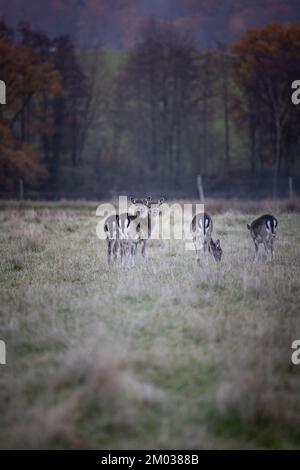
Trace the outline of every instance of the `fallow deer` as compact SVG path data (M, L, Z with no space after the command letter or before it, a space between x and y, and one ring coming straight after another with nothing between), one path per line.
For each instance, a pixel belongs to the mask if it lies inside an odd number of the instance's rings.
M221 248L219 239L214 242L212 238L213 227L213 223L212 219L210 215L206 213L200 213L202 214L197 214L193 217L190 228L196 253L196 259L199 265L200 264L201 256L201 252L207 253L207 251L214 256L215 261L220 261L223 253Z
M116 261L120 245L119 234L119 215L115 214L117 215L112 215L107 218L105 222L104 229L106 235L107 247L107 254L108 264L111 264L112 253L114 261Z
M164 200L163 198L156 201L153 201L150 196L147 200L147 210L143 214L139 213L139 215L136 219L132 220L129 228L128 235L130 250L127 249L131 258L131 266L135 266L135 260L137 252L137 248L138 244L141 244L141 253L144 259L146 256L146 247L147 241L151 236L158 220L160 211L160 207Z
M149 207L148 206L150 199L141 199L131 198L131 201L134 205L134 214L124 213L109 216L105 221L104 230L105 231L108 249L108 264L110 264L112 255L115 262L117 259L119 254L120 254L122 265L132 247L131 246L134 240L140 241L138 234L140 221L147 219Z
M141 246L141 253L144 259L146 256L146 244L148 239L151 238L151 234L152 234L158 221L159 221L160 209L161 204L164 202L164 198L160 198L162 199L156 200L148 199L148 216L147 220L143 220L140 225L139 230L139 239Z
M247 227L250 232L252 238L255 246L255 258L258 258L259 245L263 244L267 257L267 258L274 259L274 247L277 231L278 224L278 220L273 215L265 214L254 220L251 224L247 224Z

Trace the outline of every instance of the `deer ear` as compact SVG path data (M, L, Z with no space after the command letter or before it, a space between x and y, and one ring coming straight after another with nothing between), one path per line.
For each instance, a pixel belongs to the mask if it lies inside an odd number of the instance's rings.
M250 231L250 227L251 228L249 224L247 224L248 231L249 229Z

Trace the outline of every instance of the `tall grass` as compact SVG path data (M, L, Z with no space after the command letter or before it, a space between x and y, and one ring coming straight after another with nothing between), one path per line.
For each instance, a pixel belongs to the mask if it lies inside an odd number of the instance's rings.
M291 364L291 342L300 338L299 306L300 302L300 230L299 215L278 208L279 226L276 257L273 262L253 261L254 249L245 225L262 211L262 207L249 204L249 211L244 207L227 209L211 202L209 208L214 215L215 235L221 239L224 256L219 265L212 259L198 267L193 252L186 251L183 240L151 241L146 263L138 256L136 269L122 268L118 265L107 267L105 242L98 240L95 233L97 221L92 208L73 209L58 207L6 207L1 211L0 256L0 338L7 344L7 366L0 366L0 446L4 448L192 448L299 447L300 439L296 425L300 418L299 380L300 368Z

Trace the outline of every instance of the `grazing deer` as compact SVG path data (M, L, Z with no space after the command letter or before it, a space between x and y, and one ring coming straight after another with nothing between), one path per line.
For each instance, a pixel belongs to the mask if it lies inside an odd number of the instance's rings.
M259 244L263 244L268 259L270 253L270 259L274 259L274 247L276 235L277 231L278 223L277 219L271 215L267 214L263 215L255 220L251 224L247 224L247 228L248 228L252 237L255 247L255 258L258 258Z
M220 244L220 240L213 241L212 236L213 228L213 224L212 219L209 214L205 213L197 214L193 217L190 228L192 235L196 253L196 259L199 265L200 263L200 253L202 252L207 253L207 251L214 256L215 261L220 261L222 256L222 250Z
M208 248L210 253L213 255L215 260L217 261L221 261L223 251L220 245L220 241L218 238L214 243L213 239L211 239Z

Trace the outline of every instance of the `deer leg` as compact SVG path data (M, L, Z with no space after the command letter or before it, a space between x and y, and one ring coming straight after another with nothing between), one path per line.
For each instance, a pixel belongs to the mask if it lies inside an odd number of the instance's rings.
M122 244L123 261L123 265L126 266L128 265L129 257L129 252L130 248L129 243L128 241L123 241Z
M125 242L124 254L126 262L125 263L128 268L130 266L131 256L131 243L128 241Z
M126 246L124 241L120 241L120 252L121 264L123 267L126 260L125 255L126 257Z
M272 261L273 259L273 249L272 240L270 240L267 242L268 256L269 261Z
M111 245L112 241L108 239L107 240L108 256L107 261L108 259L108 264L111 264Z
M135 261L137 249L137 245L136 243L132 243L130 249L131 247L131 267L135 267Z
M196 241L196 237L193 237L193 242L195 250L196 258L197 263L199 264L200 262L198 254Z
M124 241L124 239L121 243L121 262L122 266L126 266L127 265L128 257L128 241Z
M115 239L113 246L113 256L114 262L116 262L118 257L119 246L119 242L116 240Z
M256 240L254 240L255 252L255 254L254 259L256 260L258 259L259 249L259 245Z
M141 242L142 246L141 251L142 257L145 258L146 256L146 240L142 239Z
M269 242L265 241L263 243L266 255L267 261L270 259L269 252Z
M201 263L201 254L200 250L196 245L195 243L196 260L198 265L202 264Z
M275 241L274 237L271 241L270 248L271 246L271 259L274 260L274 245Z
M120 241L120 254L121 264L123 267L124 259L124 250L123 243L124 242Z
M208 263L208 255L211 254L212 254L210 248L209 242L205 240L204 242L203 249L205 257L205 261L207 265Z

